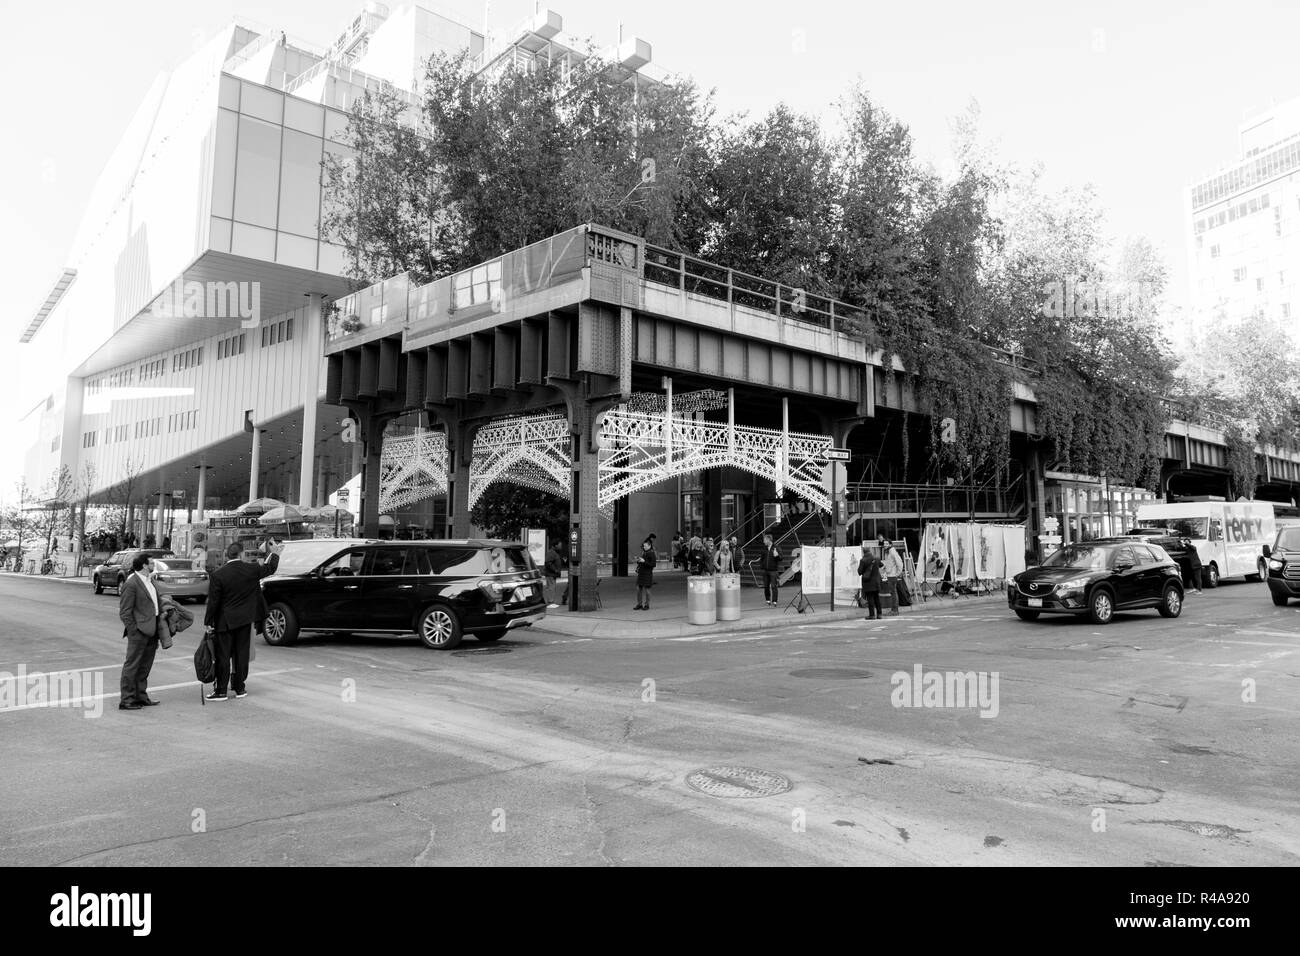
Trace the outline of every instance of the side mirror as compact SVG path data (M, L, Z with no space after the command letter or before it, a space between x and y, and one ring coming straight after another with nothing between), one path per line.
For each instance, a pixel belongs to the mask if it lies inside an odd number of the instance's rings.
M1266 544L1262 546L1262 556L1268 559L1271 555L1272 551L1271 545Z

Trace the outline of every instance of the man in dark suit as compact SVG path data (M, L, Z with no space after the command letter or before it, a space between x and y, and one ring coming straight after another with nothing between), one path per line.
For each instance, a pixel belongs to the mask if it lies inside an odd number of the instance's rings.
M216 653L216 680L213 692L204 699L211 701L227 700L227 688L234 689L237 698L245 697L252 631L255 624L259 624L265 608L259 580L275 573L280 555L274 552L264 564L242 561L243 545L237 542L227 547L225 564L211 575L205 615L206 631L215 631Z
M159 704L147 695L147 682L158 647L160 624L159 618L160 602L156 589L149 577L152 570L152 558L143 554L134 556L131 572L119 590L119 615L124 627L123 635L127 642L127 651L121 674L119 710L135 710Z

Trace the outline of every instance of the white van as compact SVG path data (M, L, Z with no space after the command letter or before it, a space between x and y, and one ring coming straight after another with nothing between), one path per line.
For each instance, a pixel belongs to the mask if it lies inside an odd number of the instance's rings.
M1188 538L1196 548L1203 566L1203 574L1207 587L1217 587L1220 578L1240 576L1256 581L1267 577L1265 547L1272 544L1276 528L1273 502L1195 501L1191 502L1141 504L1138 508L1137 523L1140 528L1170 528L1179 536Z

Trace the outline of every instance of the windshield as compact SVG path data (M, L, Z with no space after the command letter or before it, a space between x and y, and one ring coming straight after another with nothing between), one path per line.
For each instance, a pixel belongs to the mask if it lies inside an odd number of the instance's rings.
M332 557L348 547L348 542L340 540L323 540L286 543L280 555L276 574L301 574L311 571Z
M1208 518L1202 516L1176 518L1159 518L1140 520L1139 528L1170 529L1176 536L1197 539L1207 539L1207 524Z
M1106 561L1107 552L1103 549L1085 546L1068 546L1054 553L1044 562L1043 567L1071 568L1082 569L1103 569L1107 566Z
M173 558L165 559L158 558L153 561L153 566L155 571L191 570L191 562L187 559L181 560Z
M1300 526L1295 526L1279 529L1274 546L1274 550L1296 551L1300 551Z

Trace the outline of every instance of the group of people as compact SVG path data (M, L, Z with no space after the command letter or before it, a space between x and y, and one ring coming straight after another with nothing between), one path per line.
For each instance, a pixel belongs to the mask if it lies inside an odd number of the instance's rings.
M233 542L225 549L226 562L210 575L204 621L206 634L214 636L216 678L213 691L205 696L205 701L225 701L232 689L238 699L246 696L252 634L260 628L268 613L260 584L261 579L275 573L281 548L268 540L261 546L266 561L245 561L243 543ZM175 606L158 592L152 578L153 558L141 553L132 560L132 571L119 590L119 614L128 648L121 673L119 710L137 710L161 703L148 695L148 680L158 647L169 647Z
M874 550L871 541L864 539L861 544L862 552L857 571L860 577L860 587L863 601L868 609L867 620L883 619L880 599L883 580L894 580L899 606L911 605L910 592L904 574L904 564L897 551L883 534L878 539ZM879 558L875 550L880 552Z
M693 575L707 575L717 573L735 573L744 568L744 552L736 537L720 537L716 542L712 536L701 536L698 532L688 538L679 530L672 539L670 553L672 567L684 570Z

